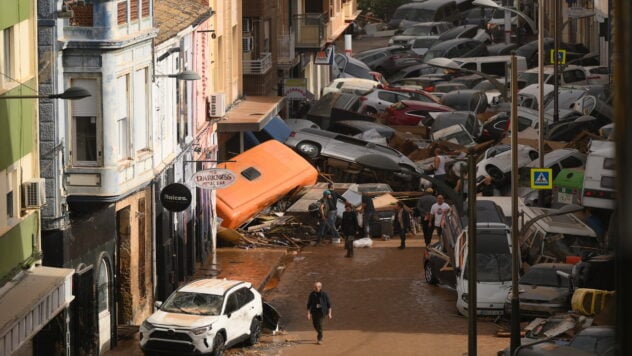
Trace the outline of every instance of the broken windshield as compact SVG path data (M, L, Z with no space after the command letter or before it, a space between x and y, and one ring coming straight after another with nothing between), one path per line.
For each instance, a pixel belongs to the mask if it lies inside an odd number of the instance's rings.
M220 315L223 300L223 296L219 295L200 293L186 292L178 291L171 295L160 308L162 311L169 312L190 314L199 315Z

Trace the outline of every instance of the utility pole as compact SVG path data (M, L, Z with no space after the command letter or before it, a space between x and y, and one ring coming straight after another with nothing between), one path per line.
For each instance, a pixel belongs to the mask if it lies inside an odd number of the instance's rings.
M554 105L553 122L556 123L559 121L559 98L558 91L559 87L558 68L559 56L558 58L559 46L559 30L560 26L559 22L560 16L560 0L554 0L554 53L553 57L554 75ZM538 105L542 106L543 102Z
M468 273L468 356L477 356L477 267L476 240L477 236L476 219L476 151L471 147L468 151L468 222L468 255L467 259Z
M519 283L520 255L518 223L518 144L518 120L511 120L511 195L512 217L511 231L512 241L512 277L511 312L511 336L510 345L511 355L520 345L520 325L519 292ZM511 89L512 93L511 108L511 118L517 117L517 59L514 51L511 57Z

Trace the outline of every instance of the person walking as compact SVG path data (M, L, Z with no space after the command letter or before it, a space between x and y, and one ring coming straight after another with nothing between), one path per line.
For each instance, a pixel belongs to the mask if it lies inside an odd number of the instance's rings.
M416 206L419 212L425 244L427 246L431 243L432 237L432 224L431 219L432 217L430 211L432 207L436 202L436 198L433 194L434 192L432 188L427 188L424 195L421 196L418 200Z
M407 233L411 228L410 209L405 206L401 201L398 201L396 205L394 217L393 222L393 234L398 234L400 237L400 244L399 249L405 249L405 242Z
M353 248L353 242L356 236L358 228L358 224L357 213L352 204L346 201L345 206L345 212L343 212L341 224L341 231L344 237L345 241L345 245L346 253L345 257L353 257L354 253Z
M335 225L336 213L335 202L331 196L331 192L329 190L325 190L322 197L319 202L320 222L319 220L320 225L317 234L317 244L322 243L323 238L325 234L329 231L333 239L339 239L339 235L336 229Z
M328 191L330 192L331 198L330 205L330 209L328 213L328 218L330 226L336 231L337 208L337 203L339 199L344 205L348 201L340 194L334 190L334 183L329 181L328 186ZM339 242L340 238L339 236L335 236L332 238Z
M308 296L307 307L307 319L312 321L313 326L317 333L317 344L322 344L323 336L323 320L326 314L329 319L332 319L332 307L330 299L327 293L322 290L322 282L315 282L313 290Z
M434 151L435 155L433 164L434 170L434 178L443 182L445 182L446 171L445 168L446 158L447 157L442 154L442 150L440 147L436 147Z
M449 212L450 206L444 201L444 197L441 195L437 195L436 203L432 205L430 212L431 216L431 222L433 225L431 231L437 231L437 235L440 237L442 232L442 228L443 220L445 219L445 215Z
M361 205L359 211L362 215L362 225L364 233L364 238L370 238L370 227L375 211L375 210L372 198L370 196L363 194L361 201Z

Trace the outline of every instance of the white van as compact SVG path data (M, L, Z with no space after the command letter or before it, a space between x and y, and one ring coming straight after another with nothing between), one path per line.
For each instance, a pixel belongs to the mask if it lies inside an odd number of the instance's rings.
M476 203L477 207L476 242L477 254L477 315L502 315L507 294L511 287L512 275L512 251L510 229L505 223L505 217L500 207L491 201L478 200ZM468 246L468 231L466 223L465 226L458 236L454 247L457 299L456 308L461 315L468 315L468 279L469 275Z
M500 78L510 78L510 72L509 67L511 63L511 55L502 55L500 56L472 57L451 58L460 68L481 72L490 75L494 75ZM517 72L527 71L527 62L525 57L520 56L516 56L517 62Z
M615 188L615 159L614 155L615 149L615 143L611 141L592 140L590 144L585 169L582 193L582 206L589 207L600 208L613 210L615 206L616 193Z

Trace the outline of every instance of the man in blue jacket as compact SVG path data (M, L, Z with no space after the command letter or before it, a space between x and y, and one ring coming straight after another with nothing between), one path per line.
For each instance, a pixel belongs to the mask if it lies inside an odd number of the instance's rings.
M314 328L317 332L317 344L322 344L323 335L322 322L326 314L330 320L332 317L332 306L328 294L322 290L322 282L315 282L313 291L309 295L307 303L307 319L312 321Z

